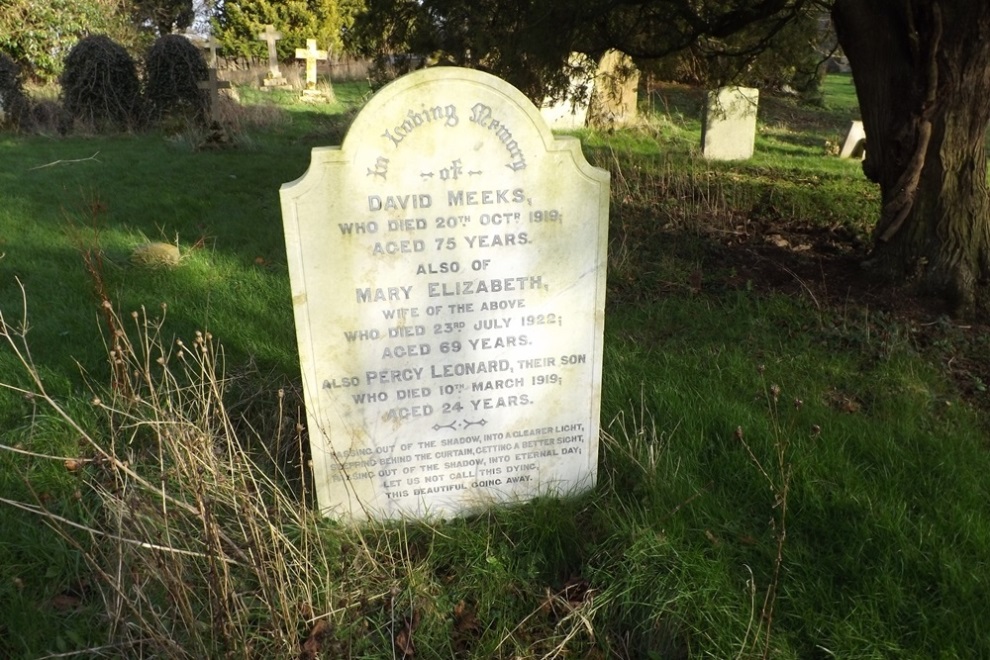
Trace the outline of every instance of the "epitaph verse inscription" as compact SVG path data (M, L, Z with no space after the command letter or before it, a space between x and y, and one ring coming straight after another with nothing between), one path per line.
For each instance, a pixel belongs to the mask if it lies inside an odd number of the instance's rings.
M331 515L351 518L455 515L496 502L572 492L592 487L597 467L608 189L607 173L587 165L575 140L554 138L531 103L507 83L477 71L441 67L406 76L380 91L356 119L342 147L316 149L308 172L281 192L316 489L321 508Z

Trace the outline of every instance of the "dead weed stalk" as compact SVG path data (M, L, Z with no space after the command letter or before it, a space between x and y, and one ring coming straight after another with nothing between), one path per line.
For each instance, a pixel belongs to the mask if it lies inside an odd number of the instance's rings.
M73 470L83 470L92 494L85 520L71 520L53 513L44 503L5 502L36 514L79 551L91 570L106 613L110 643L140 657L204 658L209 657L265 658L298 656L300 643L318 620L333 624L343 607L335 607L326 544L320 542L316 514L306 506L306 498L289 493L278 467L266 448L279 444L271 438L245 437L244 425L235 424L226 405L223 351L209 333L197 333L191 343L165 341L162 334L164 315L154 320L142 309L125 322L107 302L102 311L110 315L113 338L108 344L113 377L127 377L127 386L95 387L92 402L103 421L98 432L84 427L47 391L32 361L24 339L27 326L26 305L20 323L8 321L0 310L0 336L20 361L31 381L28 387L5 385L44 404L83 440L88 455L73 461ZM302 445L300 427L291 440ZM65 462L73 457L50 456L50 460Z

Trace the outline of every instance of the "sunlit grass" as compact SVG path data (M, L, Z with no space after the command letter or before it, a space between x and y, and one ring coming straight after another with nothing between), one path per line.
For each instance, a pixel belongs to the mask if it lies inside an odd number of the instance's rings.
M868 226L878 200L858 166L827 155L825 146L856 113L849 77L827 77L825 109L805 108L788 99L763 99L755 159L745 163L707 163L698 157L698 91L671 85L644 102L644 124L612 133L580 132L591 160L613 172L612 237L603 383L600 481L595 491L562 500L542 499L458 520L375 524L357 530L299 515L299 376L278 202L278 186L306 171L310 150L342 135L346 110L366 92L361 85L335 87L339 106L303 107L291 94L242 91L244 102L278 109L270 126L243 121L244 138L225 150L197 150L195 136L142 135L94 138L0 137L0 304L9 345L0 356L0 497L41 508L36 513L0 506L0 657L33 658L60 653L117 657L294 657L319 627L325 657L395 658L412 648L422 658L611 657L990 657L983 618L990 584L990 463L985 450L986 412L974 409L944 372L944 360L918 346L911 323L852 305L835 310L810 296L763 293L759 285L717 286L733 275L701 232L772 220ZM179 339L188 347L209 341L209 367L166 388L159 356L178 374ZM183 254L179 266L157 269L134 265L129 254L147 241L173 242ZM169 518L163 492L183 502L209 501L223 512L215 528L201 510L182 508L182 526L164 535ZM101 531L193 553L151 554L63 524L55 516ZM122 370L114 336L123 327L132 343ZM245 549L256 550L271 572L245 570ZM114 609L113 583L127 586L131 608ZM219 532L241 540L201 551ZM149 373L158 390L126 389ZM208 568L241 561L223 580ZM704 288L687 285L695 272L704 273ZM201 457L202 474L181 461ZM114 517L118 505L142 515ZM26 365L12 348L31 349Z

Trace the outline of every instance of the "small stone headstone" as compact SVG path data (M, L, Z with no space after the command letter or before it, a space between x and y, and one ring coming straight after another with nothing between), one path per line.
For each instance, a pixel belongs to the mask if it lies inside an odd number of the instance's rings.
M575 138L555 139L536 107L510 84L480 71L440 66L406 75L380 90L355 119L341 147L315 148L306 174L281 188L282 210L305 396L315 492L322 512L345 519L452 516L465 514L495 503L579 492L595 485L598 449L609 189L607 172L588 165Z
M702 132L702 153L705 158L713 160L743 160L752 157L754 150L759 93L757 89L741 87L725 87L708 93Z
M862 121L854 120L851 125L839 154L841 158L865 158L866 136Z

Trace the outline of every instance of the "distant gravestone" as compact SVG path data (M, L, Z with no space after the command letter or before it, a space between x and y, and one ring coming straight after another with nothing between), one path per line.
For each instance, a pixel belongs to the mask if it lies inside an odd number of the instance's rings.
M316 39L307 39L307 49L295 49L296 59L305 61L305 68L306 76L305 87L303 91L303 98L307 100L325 100L325 95L318 91L316 87L317 83L317 62L320 60L326 60L329 55L327 51L318 49Z
M269 63L269 69L263 80L263 87L282 87L287 85L287 81L279 69L276 46L276 42L281 39L282 34L275 30L274 26L269 24L265 26L265 30L257 35L258 39L266 42L267 46Z
M864 158L865 154L866 136L862 121L854 120L851 125L839 154L841 158Z
M219 93L221 89L230 89L230 81L220 80L218 77L216 68L210 67L208 70L208 80L198 83L199 88L205 90L207 94L211 110L211 120L218 123L221 119L219 97Z
M599 63L589 112L588 123L594 126L605 128L624 125L634 122L637 117L639 73L631 57L615 49L606 52Z
M588 61L587 56L582 53L572 53L569 58L567 70L569 74L569 80L567 88L560 97L545 99L540 108L540 113L545 122L553 129L566 130L586 127L588 110L594 90L595 80L586 73Z
M381 89L355 119L341 147L316 147L306 174L281 188L281 202L306 405L315 489L321 511L340 518L441 517L464 514L495 503L576 492L593 486L597 472L608 205L608 173L588 165L575 138L555 139L533 104L506 82L480 71L440 66L412 73Z
M208 67L214 68L218 68L218 62L217 51L223 45L216 39L211 35L202 41L200 47L209 51L207 62Z
M637 111L639 73L629 56L617 50L609 50L601 59L593 73L588 73L588 57L581 53L571 53L568 69L571 73L568 88L563 97L546 99L539 110L551 128L563 130L582 128L587 126L610 127L627 124L636 119Z
M759 93L757 89L741 87L725 87L707 95L702 135L702 153L705 158L713 160L743 160L752 157L754 150Z

